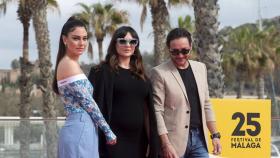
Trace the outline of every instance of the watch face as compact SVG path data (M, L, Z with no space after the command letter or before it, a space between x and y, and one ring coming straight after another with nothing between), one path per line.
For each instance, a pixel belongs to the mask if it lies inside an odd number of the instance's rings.
M219 138L220 140L221 136L219 132L215 133L214 132L211 136L211 139L215 138Z

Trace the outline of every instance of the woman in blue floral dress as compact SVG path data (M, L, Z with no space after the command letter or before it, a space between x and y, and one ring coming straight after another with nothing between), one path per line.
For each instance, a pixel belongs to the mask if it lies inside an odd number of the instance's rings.
M82 71L78 62L79 57L84 51L88 42L87 30L83 22L72 17L64 24L61 34L57 58L53 86L54 91L60 96L63 103L67 118L65 123L60 132L58 146L58 158L99 158L98 147L98 141L97 126L104 132L108 144L112 145L116 143L116 137L103 117L96 103L92 97L93 87Z

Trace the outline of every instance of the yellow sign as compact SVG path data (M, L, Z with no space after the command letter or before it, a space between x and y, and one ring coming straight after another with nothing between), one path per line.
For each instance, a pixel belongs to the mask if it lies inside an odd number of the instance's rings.
M215 113L217 122L217 127L221 135L222 153L221 157L234 158L270 158L270 148L271 126L271 100L249 99L211 99ZM213 150L212 145L210 140L209 142L210 152Z

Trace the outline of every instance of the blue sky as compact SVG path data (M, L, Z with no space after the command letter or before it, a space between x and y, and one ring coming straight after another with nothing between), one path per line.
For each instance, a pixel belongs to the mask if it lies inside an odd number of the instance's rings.
M21 56L22 52L22 25L17 19L16 13L17 5L16 3L9 5L6 15L1 15L0 18L0 69L10 69L10 64L12 60ZM220 7L219 15L220 27L229 26L235 27L248 22L253 23L258 19L258 0L218 0ZM76 3L81 2L88 4L99 2L103 3L111 1L75 0L58 0L59 5L60 7L61 15L52 11L48 11L48 21L51 45L51 54L52 62L54 64L58 47L58 40L62 26L65 22L74 12L77 12L81 9L77 6L75 6ZM139 21L142 7L136 4L129 2L125 2L121 3L119 2L114 6L118 9L122 9L127 10L130 16L130 24L138 33L140 37L140 48L142 52L146 51L151 52L153 48L153 39L151 21L150 13L149 12L145 23L143 31L141 32ZM280 16L280 0L260 0L261 7L261 16L264 18L269 18L277 16ZM179 16L191 15L193 18L193 8L188 6L178 6L169 8L171 25L173 27L177 27L177 20ZM30 60L34 61L38 58L33 28L31 24L30 33L30 43L29 41L30 49ZM88 59L86 54L82 55L80 61L87 63L96 62L98 53L97 49L97 45L95 41L93 41L94 47L95 59L92 61ZM103 48L105 53L106 51L109 38L105 38Z

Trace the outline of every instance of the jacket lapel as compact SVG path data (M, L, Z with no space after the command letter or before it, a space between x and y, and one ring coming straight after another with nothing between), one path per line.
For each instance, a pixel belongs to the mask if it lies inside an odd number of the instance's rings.
M180 74L176 67L173 63L171 59L168 63L168 65L170 69L170 71L173 76L179 85L183 93L186 98L187 102L189 102L188 99L185 86L183 82Z
M203 105L202 102L201 98L202 92L203 91L201 86L203 85L203 80L201 74L200 76L201 71L197 65L198 64L194 64L196 63L190 60L189 61L190 65L192 69L196 83L198 91L199 98L200 100L201 106Z

